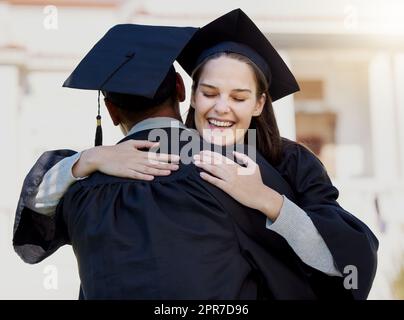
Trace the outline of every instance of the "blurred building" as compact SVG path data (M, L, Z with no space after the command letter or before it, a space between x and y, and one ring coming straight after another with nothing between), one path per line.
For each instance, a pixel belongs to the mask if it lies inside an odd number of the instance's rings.
M76 264L71 248L63 248L50 258L35 266L23 264L12 250L11 243L13 219L19 193L24 177L36 159L44 150L66 148L81 150L93 145L96 110L96 92L61 88L62 83L84 55L111 26L120 23L201 26L229 10L240 7L251 17L280 52L296 76L302 90L293 96L277 101L274 105L282 135L306 144L319 156L340 192L340 204L366 222L380 239L379 270L369 299L393 299L392 284L402 265L404 222L404 92L404 56L404 3L400 1L374 1L266 0L234 1L136 0L132 1L116 0L10 0L0 2L0 80L2 111L0 119L0 147L2 151L0 215L0 253L2 257L0 298L77 299L79 283ZM120 131L113 126L104 109L104 135L106 144L113 144L122 137ZM49 276L57 274L57 285L48 285ZM182 104L182 112L186 113L188 102ZM188 89L192 82L186 77Z

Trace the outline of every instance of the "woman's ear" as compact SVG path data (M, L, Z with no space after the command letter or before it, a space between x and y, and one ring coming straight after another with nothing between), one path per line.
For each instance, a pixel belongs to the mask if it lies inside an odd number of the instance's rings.
M191 92L190 105L190 107L194 108L195 102L195 93L193 89Z
M261 114L266 101L266 95L264 92L257 101L255 108L253 112L253 116L259 116Z

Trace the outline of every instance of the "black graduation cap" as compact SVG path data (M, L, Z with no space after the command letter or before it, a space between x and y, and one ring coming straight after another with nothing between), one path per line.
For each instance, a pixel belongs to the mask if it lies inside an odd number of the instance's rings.
M235 9L204 26L196 33L177 59L186 72L191 75L197 66L210 55L221 52L234 52L246 56L258 66L267 78L269 85L269 92L273 101L274 101L300 90L297 81L285 63L266 37L246 14L240 9Z
M100 91L104 91L125 94L129 94L147 98L154 99L157 90L180 53L191 38L198 29L190 27L155 26L131 24L121 24L113 27L103 36L87 54L64 83L62 87L67 87L81 89L98 90L98 109L97 124L96 145L102 144L99 108L99 97Z

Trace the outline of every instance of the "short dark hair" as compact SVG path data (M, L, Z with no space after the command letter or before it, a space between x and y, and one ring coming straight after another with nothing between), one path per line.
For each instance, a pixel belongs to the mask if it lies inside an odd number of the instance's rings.
M175 68L171 66L166 76L162 82L157 90L155 95L152 99L137 95L125 94L107 91L102 92L105 98L123 111L125 111L125 114L140 114L148 111L160 105L165 102L169 99L172 104L174 104L176 95L176 73Z

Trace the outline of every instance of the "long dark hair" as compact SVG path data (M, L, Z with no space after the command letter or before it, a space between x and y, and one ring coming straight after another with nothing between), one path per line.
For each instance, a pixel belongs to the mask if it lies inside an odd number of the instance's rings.
M193 96L199 83L200 76L204 67L209 60L217 58L221 56L226 56L247 63L252 69L254 73L257 86L257 99L264 94L266 95L266 101L261 114L252 118L249 129L256 129L256 142L257 150L262 154L267 161L273 165L277 165L281 161L282 153L282 142L268 89L268 84L264 75L258 67L250 60L246 57L235 53L223 52L210 56L199 65L195 70L192 76L193 81L192 90L192 94ZM195 122L195 109L190 106L186 120L186 125L187 127L196 129ZM247 133L244 138L244 143L248 144L248 137Z

